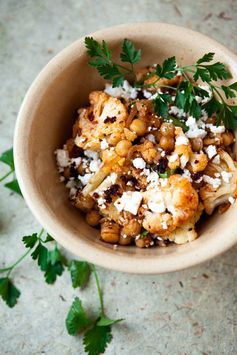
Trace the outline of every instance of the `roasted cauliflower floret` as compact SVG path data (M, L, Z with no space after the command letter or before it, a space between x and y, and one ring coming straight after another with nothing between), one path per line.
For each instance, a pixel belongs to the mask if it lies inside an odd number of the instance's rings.
M165 236L169 235L175 228L182 225L189 220L195 215L198 205L198 195L187 178L179 175L172 175L167 179L167 183L144 192L144 201L147 205L149 209L144 213L145 217L143 221L143 227L150 232Z
M220 158L220 163L209 162L209 163L205 171L204 180L204 185L200 189L200 195L204 205L205 210L208 214L212 214L213 210L218 206L222 204L228 202L229 197L237 197L237 168L236 164L232 159L228 153L221 149L218 149L218 154Z
M204 171L208 163L208 159L206 154L205 153L201 151L202 152L192 152L190 155L189 163L189 167L190 171L194 173Z
M128 115L125 105L118 99L110 96L103 92L95 91L90 94L89 98L91 106L90 107L79 110L79 117L74 127L74 132L80 132L80 135L77 135L75 139L75 144L80 147L86 150L100 150L102 140L106 140L107 144L114 147L121 139L125 138L124 132L125 122Z
M175 130L175 148L173 152L170 156L168 165L170 169L175 169L179 167L184 168L188 162L190 158L192 152L191 147L191 145L189 141L180 127L176 127Z
M203 205L204 204L200 203L199 204L197 211L192 219L174 230L174 231L170 233L166 239L177 244L184 244L192 241L198 237L198 235L195 229L195 225L198 220L200 219L203 209Z

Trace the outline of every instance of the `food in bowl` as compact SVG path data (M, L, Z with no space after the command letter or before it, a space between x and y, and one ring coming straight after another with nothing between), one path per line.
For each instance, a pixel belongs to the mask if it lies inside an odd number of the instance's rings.
M56 157L61 180L69 190L69 198L73 205L85 213L86 222L92 226L101 228L101 239L108 243L123 245L135 245L139 247L164 246L170 243L183 244L197 238L196 224L204 213L211 215L217 207L221 214L234 203L237 196L237 167L232 149L235 140L233 131L237 124L237 108L223 100L223 94L228 100L236 95L237 83L219 86L216 81L230 78L230 74L223 64L219 62L212 64L214 53L207 53L193 65L178 68L175 57L168 58L162 64L153 64L135 71L134 66L140 60L141 54L128 39L124 39L120 60L125 63L129 63L130 67L115 63L106 42L99 43L92 38L86 38L87 51L92 60L88 63L96 68L103 77L112 83L106 83L104 91L92 91L89 96L89 106L78 109L78 118L73 126L72 138L68 139L62 149L56 149ZM199 84L200 78L204 83Z

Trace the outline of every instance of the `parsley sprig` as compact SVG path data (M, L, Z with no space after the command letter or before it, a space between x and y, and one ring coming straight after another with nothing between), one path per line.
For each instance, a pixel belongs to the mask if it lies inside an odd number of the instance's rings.
M8 172L1 177L0 178L0 182L1 182L6 179L11 175L13 176L12 180L9 182L5 183L5 185L4 186L20 195L21 195L21 193L19 185L17 180L15 176L15 169L13 155L13 148L11 148L3 153L0 157L0 162L1 162L7 165L10 169Z
M125 75L128 74L135 76L134 68L133 67L141 58L141 50L137 50L131 41L127 39L124 40L122 46L122 51L120 55L120 58L122 62L130 64L130 69L122 65L117 63L112 60L112 53L107 44L104 40L100 43L91 37L85 37L85 47L86 45L88 55L93 58L89 63L92 67L95 67L103 78L107 80L111 80L113 87L122 86L125 79Z
M117 63L112 60L112 53L104 40L100 43L90 37L86 37L85 40L88 56L94 58L88 63L97 69L104 79L111 80L113 87L122 86L127 74L133 74L134 86L138 88L153 88L157 89L156 96L153 100L154 108L155 112L164 119L167 119L169 115L169 108L172 102L172 97L170 91L175 92L175 99L174 104L185 113L198 119L200 118L204 109L210 116L215 115L217 119L217 125L223 124L229 129L235 129L237 126L237 106L229 104L226 100L237 97L237 82L227 85L217 85L217 81L230 79L231 75L229 71L222 62L212 62L214 58L214 53L210 52L205 54L193 64L180 67L177 66L176 58L173 56L164 60L162 64L157 64L154 68L145 78L142 82L136 82L136 76L134 70L134 64L138 63L141 58L141 50L136 49L133 43L126 38L123 42L120 57L121 61L130 64L129 68L123 66ZM182 80L176 85L167 85L160 82L160 79L171 79L177 76L178 74L182 74ZM198 86L196 82L200 80L209 86L211 93L210 98L208 91ZM204 104L200 99L208 98ZM147 80L153 77L155 80Z
M105 315L103 295L98 274L94 265L88 263L84 261L74 260L68 261L63 255L59 249L57 243L52 237L42 229L39 233L33 233L22 238L23 243L28 250L20 256L18 260L11 265L6 267L0 268L0 273L5 276L0 278L0 296L5 303L11 308L16 305L21 293L12 280L11 274L20 263L30 255L37 262L39 269L43 272L46 283L53 284L64 271L68 269L70 274L73 288L83 288L87 286L91 273L95 277L100 304L100 308L96 318L92 319L88 316L87 311L83 308L81 300L76 296L71 306L66 319L66 326L67 330L70 335L76 335L84 330L83 342L85 352L91 355L98 355L104 352L107 346L112 339L112 325L123 319L112 320ZM10 167L10 171L0 179L2 181L9 176L14 173L13 148L1 154L0 161L6 164ZM17 190L12 189L14 192L19 193Z

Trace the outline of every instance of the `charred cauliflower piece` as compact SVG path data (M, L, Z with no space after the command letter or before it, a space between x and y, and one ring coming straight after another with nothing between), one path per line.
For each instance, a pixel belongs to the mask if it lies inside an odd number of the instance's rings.
M158 234L161 236L167 236L178 227L193 218L196 212L198 205L198 195L187 178L179 175L171 175L164 186L158 186L149 190L144 193L144 201L147 205L149 209L144 213L145 217L143 221L143 227L150 232Z
M86 150L100 150L102 140L105 139L109 145L113 146L117 144L124 136L125 121L128 115L127 110L123 103L119 99L112 97L101 91L95 91L90 94L89 99L91 105L90 107L79 110L79 117L74 127L74 132L80 132L75 139L75 144L80 147Z
M231 196L236 197L237 195L237 166L228 153L227 153L221 149L218 149L218 154L220 157L220 164L217 164L212 161L208 165L205 171L204 179L205 183L200 190L200 195L204 205L205 210L208 214L212 214L213 210L218 206L224 203L228 202L228 200ZM222 174L228 174L228 179L225 179L225 175ZM213 184L208 183L213 181Z

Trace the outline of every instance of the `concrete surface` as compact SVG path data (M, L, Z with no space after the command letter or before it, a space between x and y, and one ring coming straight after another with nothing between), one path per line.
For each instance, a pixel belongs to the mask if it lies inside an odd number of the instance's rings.
M201 266L184 271L160 276L133 276L99 269L105 294L106 307L111 317L125 317L126 321L115 327L113 332L114 338L108 349L107 354L125 355L186 354L237 354L237 264L235 247L224 255ZM79 37L102 27L128 22L141 21L165 21L186 26L210 35L237 52L237 1L226 0L198 1L193 0L163 1L140 0L132 1L125 0L115 1L61 0L35 1L0 0L0 148L0 152L11 146L16 115L26 90L38 72L54 54ZM54 286L48 286L44 283L42 275L32 260L28 259L13 274L16 283L23 293L18 304L14 309L9 309L0 301L0 354L48 354L52 355L83 354L82 341L67 335L64 324L64 320L73 296L79 294L86 306L93 307L98 303L93 281L88 289L82 292L72 290L68 274L60 278ZM0 186L0 265L9 264L24 251L20 237L40 228L21 198L11 194ZM5 172L0 166L0 176Z

